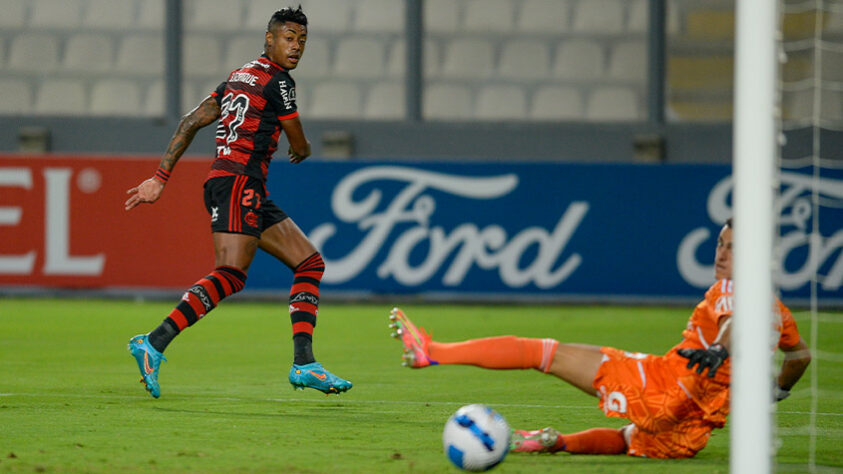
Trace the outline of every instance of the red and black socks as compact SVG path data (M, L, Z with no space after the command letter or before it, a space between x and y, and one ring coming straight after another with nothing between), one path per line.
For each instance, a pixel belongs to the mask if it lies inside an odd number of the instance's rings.
M292 326L294 349L294 364L299 365L311 363L315 361L312 350L312 337L317 317L319 298L319 286L325 269L325 265L320 253L316 252L301 263L294 270L294 277L289 300L289 309Z

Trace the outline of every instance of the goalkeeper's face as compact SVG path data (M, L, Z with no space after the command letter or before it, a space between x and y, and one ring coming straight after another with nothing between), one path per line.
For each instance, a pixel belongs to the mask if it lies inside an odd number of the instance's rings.
M273 29L265 34L265 50L269 59L287 70L291 70L296 68L304 52L305 46L307 39L307 27L290 21L277 25Z
M715 277L717 280L724 279L732 279L732 231L731 227L724 226L720 232L715 253Z

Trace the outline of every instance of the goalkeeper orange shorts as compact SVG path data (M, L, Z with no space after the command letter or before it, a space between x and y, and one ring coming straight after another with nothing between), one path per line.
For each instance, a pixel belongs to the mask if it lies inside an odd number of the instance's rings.
M603 347L604 360L599 369L593 383L600 399L599 406L607 416L629 419L634 425L628 433L628 455L661 458L680 458L691 457L705 447L714 425L704 420L704 413L669 369L669 361L662 357L638 353L630 353L609 347Z

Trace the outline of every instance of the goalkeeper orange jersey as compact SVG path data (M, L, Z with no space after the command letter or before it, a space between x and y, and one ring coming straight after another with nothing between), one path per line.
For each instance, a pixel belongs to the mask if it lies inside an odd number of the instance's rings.
M726 360L712 379L706 373L701 375L686 367L689 360L677 354L679 348L707 348L718 336L721 319L731 316L733 305L733 281L723 279L711 286L692 314L683 333L683 340L663 356L625 352L611 347L602 347L604 359L592 384L600 398L600 407L607 416L628 418L636 428L630 444L629 454L646 456L675 458L692 456L706 445L711 429L724 426L729 408L730 359ZM778 321L768 334L758 335L765 338L775 336L779 347L789 348L797 344L801 339L790 311L776 299Z

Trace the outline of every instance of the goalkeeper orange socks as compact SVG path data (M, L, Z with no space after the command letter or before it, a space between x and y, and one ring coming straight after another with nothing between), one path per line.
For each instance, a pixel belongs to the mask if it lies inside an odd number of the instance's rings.
M428 347L430 359L434 360L441 364L454 364L471 365L489 369L525 369L534 368L545 373L549 371L558 342L553 339L520 338L513 336L490 337L454 343L443 343L430 341Z
M555 444L552 449L553 452L562 451L568 452L574 454L621 454L626 453L627 449L626 442L621 430L609 428L594 428L582 432L564 435L560 434Z

